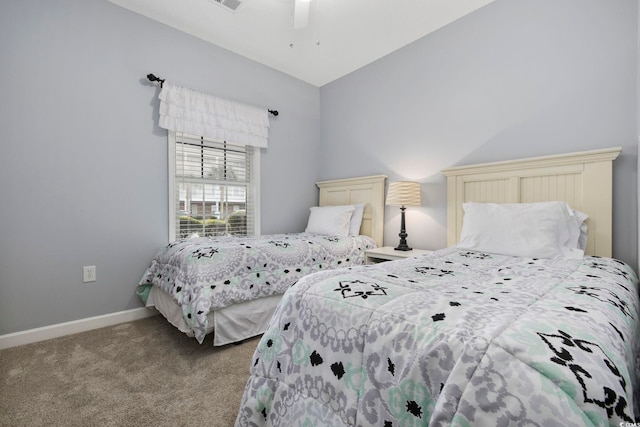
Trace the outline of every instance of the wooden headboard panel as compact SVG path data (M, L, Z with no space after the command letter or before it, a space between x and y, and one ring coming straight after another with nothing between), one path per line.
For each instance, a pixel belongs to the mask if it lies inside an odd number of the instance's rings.
M385 185L386 175L371 176L315 182L320 191L319 198L319 206L356 204L359 203L365 203L365 208L361 227L360 234L372 237L376 242L378 246L382 246L383 240Z
M442 171L447 178L447 238L449 246L459 242L463 219L462 203L467 202L518 203L520 202L565 201L571 206L589 215L588 224L588 241L585 254L610 257L612 253L612 162L621 153L621 148L605 149L500 162L448 168Z

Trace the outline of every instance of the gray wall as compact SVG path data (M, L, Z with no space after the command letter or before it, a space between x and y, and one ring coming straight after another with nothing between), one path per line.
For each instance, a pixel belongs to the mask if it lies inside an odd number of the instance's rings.
M278 109L281 114L271 120L270 147L262 152L262 232L267 233L304 230L308 206L317 202L314 183L319 174L319 89L102 0L13 0L0 2L0 137L3 162L0 177L0 335L140 307L134 288L154 254L168 240L166 131L157 127L157 89L144 78L151 72L183 86L246 103ZM97 265L97 283L82 284L83 265Z
M624 150L614 164L614 256L637 267L637 157L636 102L638 1L633 0L602 1L598 0L498 0L489 5L412 44L321 88L321 132L323 163L321 177L383 173L393 180L410 179L422 182L423 206L407 209L408 242L414 247L434 249L446 247L446 183L440 170L451 166L619 146ZM398 208L386 207L385 245L397 245L400 225Z
M624 154L615 162L614 256L637 266L637 42L638 0L500 0L372 64L319 89L100 0L8 0L0 3L0 137L3 163L0 178L0 335L140 307L134 287L157 249L168 241L166 132L157 127L157 89L143 78L150 71L184 86L247 103L277 108L282 114L271 120L270 147L262 153L262 233L303 230L309 206L315 203L314 180L384 173L392 180L413 179L423 182L423 207L408 209L409 244L423 249L446 246L445 184L440 169L450 166L622 145ZM386 208L385 244L396 245L399 228L398 209ZM97 283L81 284L82 265L97 265Z

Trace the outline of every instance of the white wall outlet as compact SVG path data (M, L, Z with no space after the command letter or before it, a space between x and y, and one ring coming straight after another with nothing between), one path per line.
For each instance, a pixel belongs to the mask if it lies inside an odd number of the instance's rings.
M96 280L96 266L84 266L83 269L83 281L84 283L89 282L95 282Z

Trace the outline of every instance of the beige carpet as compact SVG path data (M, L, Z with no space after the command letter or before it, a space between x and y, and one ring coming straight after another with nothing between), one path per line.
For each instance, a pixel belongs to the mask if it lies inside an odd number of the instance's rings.
M160 316L0 351L0 426L233 426L244 387L247 380L253 352L258 342L258 337L239 344L213 348L211 336L202 345L173 328Z

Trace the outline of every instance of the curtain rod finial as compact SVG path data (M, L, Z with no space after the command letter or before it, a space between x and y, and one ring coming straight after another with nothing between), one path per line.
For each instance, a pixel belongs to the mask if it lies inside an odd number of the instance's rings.
M161 87L162 87L165 80L158 77L151 73L147 74L147 79L152 82L159 82Z

